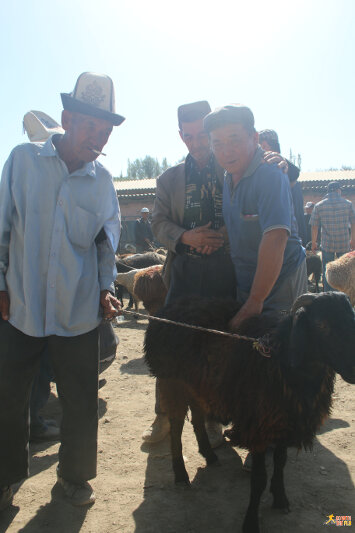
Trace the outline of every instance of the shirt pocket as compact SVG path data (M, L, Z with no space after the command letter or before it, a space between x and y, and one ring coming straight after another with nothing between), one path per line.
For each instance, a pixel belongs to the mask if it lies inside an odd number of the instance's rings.
M259 218L259 214L241 214L240 217L241 221L240 225L241 229L241 234L247 246L254 249L258 249L262 236Z
M68 224L68 235L72 244L79 248L86 250L92 245L97 234L100 228L100 219L97 215L84 209L79 206L75 206L69 217Z

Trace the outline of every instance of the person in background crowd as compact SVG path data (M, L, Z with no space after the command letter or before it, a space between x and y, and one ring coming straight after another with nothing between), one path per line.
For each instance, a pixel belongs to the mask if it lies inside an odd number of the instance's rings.
M311 232L311 228L310 221L312 212L314 208L314 203L309 201L305 204L304 209L304 216L306 231L306 244L308 244L312 239Z
M99 305L108 319L119 311L119 303L114 296L115 256L119 238L120 216L117 198L110 173L96 160L109 138L113 127L122 123L125 118L115 113L113 82L108 76L84 72L79 77L72 93L62 93L62 125L65 133L52 135L46 143L28 143L15 147L5 164L0 185L0 351L0 426L0 511L10 506L13 496L11 485L28 477L28 413L31 382L38 371L39 361L44 349L48 349L63 412L57 481L67 499L74 505L90 505L96 500L88 480L96 476L98 409L98 326L101 320Z
M307 235L303 209L303 195L301 186L298 181L297 182L300 172L299 168L287 159L288 167L288 175L291 187L291 190L294 207L294 212L298 228L298 234L304 246L307 244ZM259 143L264 150L279 153L281 152L278 136L274 130L267 129L259 132Z
M153 242L154 237L151 228L151 224L149 220L149 210L146 206L141 209L141 217L136 220L134 228L135 241L137 249L137 252L141 252L150 251L154 249Z
M330 182L327 187L327 194L324 199L315 204L310 221L312 228L312 251L315 252L317 248L317 237L319 226L321 229L321 243L323 274L323 283L324 291L331 291L332 289L326 279L325 273L327 263L349 251L355 249L355 213L351 201L341 197L341 185L337 182Z

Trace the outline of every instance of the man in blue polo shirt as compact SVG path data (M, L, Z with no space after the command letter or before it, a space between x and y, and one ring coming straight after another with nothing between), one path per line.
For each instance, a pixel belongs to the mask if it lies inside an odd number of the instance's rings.
M250 109L238 104L219 108L207 115L204 121L205 128L210 135L212 149L218 162L227 172L224 186L223 201L223 214L229 237L232 257L238 282L238 292L237 299L244 305L231 321L231 328L237 328L242 321L251 316L266 311L280 311L290 309L294 300L301 294L307 291L307 281L305 259L305 253L297 233L289 181L276 165L266 165L262 163L263 151L258 143L258 135L254 127L254 117Z

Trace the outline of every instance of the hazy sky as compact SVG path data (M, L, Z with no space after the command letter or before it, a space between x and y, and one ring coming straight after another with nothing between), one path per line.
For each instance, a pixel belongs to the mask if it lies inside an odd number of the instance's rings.
M22 133L22 117L30 109L44 111L60 122L61 108L60 92L71 92L79 74L84 71L102 72L111 76L116 86L116 111L126 117L126 121L114 131L105 150L108 156L102 160L115 176L126 172L127 160L148 155L160 158L167 157L169 163L174 163L186 153L177 131L176 109L180 104L202 99L208 99L212 108L232 102L241 102L251 107L255 116L257 129L272 128L278 132L283 154L288 156L290 148L302 156L302 170L324 169L344 165L355 166L355 71L354 62L355 40L355 2L351 0L298 0L292 3L284 0L250 1L162 0L15 0L11 2L0 0L1 10L0 30L1 52L1 126L0 161L2 166L14 145L28 140Z

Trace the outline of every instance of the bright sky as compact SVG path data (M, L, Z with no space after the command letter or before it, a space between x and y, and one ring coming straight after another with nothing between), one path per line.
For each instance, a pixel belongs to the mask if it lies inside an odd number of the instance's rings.
M30 109L44 111L59 122L61 114L60 92L71 92L80 73L86 70L106 73L113 79L116 89L116 111L127 118L121 127L115 128L104 151L108 154L102 161L115 176L126 173L127 159L141 158L148 154L173 164L187 152L178 136L176 111L179 104L208 99L212 108L232 102L243 102L253 110L257 129L272 128L278 132L283 155L289 156L290 146L295 154L301 153L303 171L355 165L355 74L354 61L355 39L355 2L351 0L298 0L292 3L284 0L253 1L161 0L0 0L1 10L0 30L2 87L1 100L0 162L2 166L14 145L27 141L27 136L22 134L22 117Z

